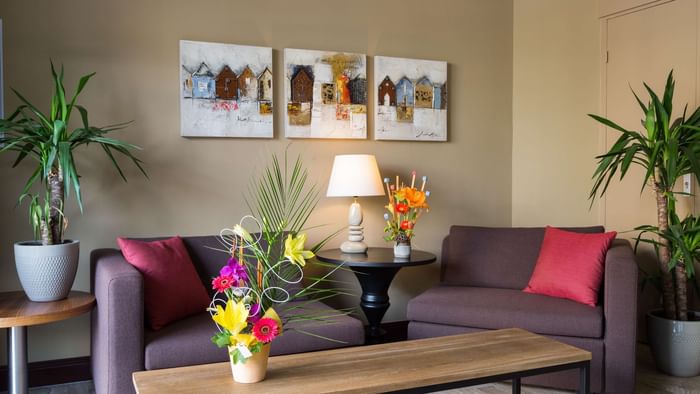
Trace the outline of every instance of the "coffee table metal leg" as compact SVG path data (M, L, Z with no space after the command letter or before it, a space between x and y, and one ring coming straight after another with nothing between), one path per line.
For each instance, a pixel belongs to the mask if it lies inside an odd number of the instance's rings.
M518 377L512 379L512 393L515 394L520 394L521 392L521 379Z
M27 375L27 329L23 326L13 327L8 329L8 334L7 338L8 346L8 392L11 394L23 394L28 392Z
M590 364L591 363L587 362L579 369L580 373L580 377L579 392L581 394L590 394Z

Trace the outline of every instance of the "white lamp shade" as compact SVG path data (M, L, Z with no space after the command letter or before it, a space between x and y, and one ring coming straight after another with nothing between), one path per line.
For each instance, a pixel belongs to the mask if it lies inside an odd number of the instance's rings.
M339 155L335 156L327 192L327 197L381 196L385 194L381 178L376 159L374 155L359 154L355 155Z

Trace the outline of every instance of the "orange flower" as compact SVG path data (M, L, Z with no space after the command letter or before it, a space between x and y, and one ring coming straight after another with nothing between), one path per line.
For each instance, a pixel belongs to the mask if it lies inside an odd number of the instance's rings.
M428 205L426 203L426 194L423 192L415 188L405 188L400 191L402 191L403 199L407 201L410 208L428 208Z
M398 189L395 193L395 198L397 201L401 201L406 200L406 195L407 191L411 188L407 187L402 187L404 188Z

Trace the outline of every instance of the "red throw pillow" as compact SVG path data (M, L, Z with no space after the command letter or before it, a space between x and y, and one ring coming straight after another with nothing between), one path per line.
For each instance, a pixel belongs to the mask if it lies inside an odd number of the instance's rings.
M591 306L595 306L598 299L598 292L603 279L605 258L608 249L616 236L617 232L597 233L579 233L567 231L547 226L540 252L535 268L528 285L523 291L528 293L532 293L568 299Z
M204 311L209 305L210 300L206 290L197 273L181 238L177 236L166 240L149 242L122 238L117 239L121 251L127 261L142 273L144 281L144 303L147 320L152 330L157 330L176 320Z

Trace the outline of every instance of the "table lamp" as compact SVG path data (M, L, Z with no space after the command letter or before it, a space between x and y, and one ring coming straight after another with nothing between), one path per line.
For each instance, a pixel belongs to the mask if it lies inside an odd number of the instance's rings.
M354 200L350 207L348 216L349 230L348 240L342 243L340 250L345 253L366 253L367 245L362 241L364 240L362 223L363 219L361 207L358 201L359 196L381 196L385 194L375 155L355 154L353 155L336 155L334 161L327 191L327 197L353 197Z

